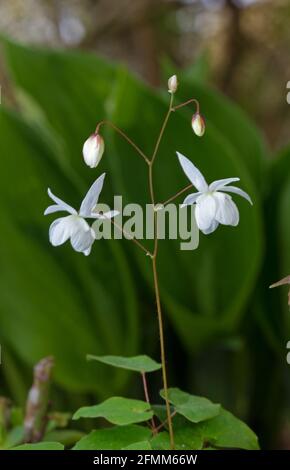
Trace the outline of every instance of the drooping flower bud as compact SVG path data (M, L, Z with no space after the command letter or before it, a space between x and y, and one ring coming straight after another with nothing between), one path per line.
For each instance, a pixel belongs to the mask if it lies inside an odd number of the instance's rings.
M104 146L104 141L101 135L97 133L93 133L85 142L83 148L83 155L85 163L91 168L95 168L99 163L101 159L104 152L105 144Z
M203 117L198 113L195 113L192 118L192 123L191 121L192 128L195 134L200 137L204 135L205 131L205 121Z
M175 93L178 87L178 80L176 75L174 75L170 77L168 81L168 92L173 94L174 93Z

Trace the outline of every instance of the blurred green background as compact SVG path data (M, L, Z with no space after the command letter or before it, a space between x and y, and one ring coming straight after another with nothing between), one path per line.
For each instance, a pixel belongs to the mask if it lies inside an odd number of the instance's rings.
M122 194L126 202L147 202L149 196L142 160L134 156L131 148L110 130L105 133L106 152L97 170L92 171L84 165L81 155L82 144L101 118L109 119L122 128L148 153L152 151L168 101L167 78L174 73L178 74L180 85L176 99L177 104L193 96L199 99L208 126L204 138L198 139L193 135L190 125L192 110L183 108L172 116L160 149L155 175L158 200L163 201L187 184L174 156L176 149L193 159L209 181L230 176L240 176L242 186L254 199L253 209L242 199L237 200L242 219L238 228L221 227L210 237L201 236L199 250L181 252L175 240L161 242L159 265L162 300L165 316L170 384L219 402L246 421L257 433L264 448L290 448L290 370L286 360L286 345L290 337L287 288L269 292L268 285L290 273L290 188L289 105L286 100L289 79L290 1L200 0L87 0L82 2L65 0L2 0L0 7L1 50L0 163L1 220L0 270L0 339L1 345L0 394L11 397L17 405L25 403L33 364L45 355L54 355L56 360L52 397L54 409L70 410L116 393L142 397L141 384L125 373L86 362L86 353L130 355L145 353L159 359L159 348L153 289L148 260L126 241L96 241L90 258L74 253L68 244L55 250L48 241L49 218L42 215L48 204L47 187L76 208L89 185L103 171L108 172L102 200L111 202L113 194ZM156 401L161 379L156 373L150 387Z

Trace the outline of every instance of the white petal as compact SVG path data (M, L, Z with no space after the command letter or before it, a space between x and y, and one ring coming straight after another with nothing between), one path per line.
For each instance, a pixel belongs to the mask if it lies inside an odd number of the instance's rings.
M211 191L216 191L222 188L226 185L230 183L239 181L240 179L241 178L234 177L232 178L228 178L214 181L214 182L210 184L209 189Z
M90 217L93 210L96 205L103 186L105 176L104 172L93 184L90 188L82 202L80 209L79 214L84 217Z
M197 190L201 192L205 192L208 190L208 186L205 179L201 173L188 158L177 152L177 154L180 163L184 172L191 182L197 189Z
M199 197L196 202L196 206L195 215L197 224L200 230L204 231L209 229L213 222L215 218L217 207L216 201L214 197L210 194L206 194Z
M116 216L121 212L114 210L112 211L108 211L102 214L99 214L97 213L93 215L95 217L93 218L102 219L110 219Z
M227 225L237 226L239 222L239 212L237 207L230 196L222 193L217 192L214 196L217 201L217 209L215 218L220 224Z
M104 152L104 141L100 134L92 134L85 142L83 148L83 155L85 162L89 167L94 168L97 166L101 159Z
M48 188L48 193L49 197L61 208L58 210L62 211L61 210L69 212L71 214L77 214L77 211L69 205L62 200L56 196L51 192L50 188ZM50 213L49 211L48 213Z
M89 254L88 250L90 250L93 243L95 239L93 230L88 225L86 226L79 227L79 229L74 232L71 237L71 244L74 250L78 252L82 252L87 253Z
M52 205L48 207L47 208L44 212L44 215L46 215L60 211L61 211L65 210L59 205Z
M206 235L210 234L216 230L219 224L216 220L214 220L208 229L202 230L202 232Z
M51 243L53 246L57 246L61 245L67 241L70 237L72 233L74 226L75 221L74 223L75 216L69 215L71 216L62 217L58 219L57 219L50 225L49 232L49 239Z
M240 196L245 198L252 206L253 204L253 203L250 197L246 192L239 188L232 186L228 186L224 188L221 188L220 191L222 191L234 193L240 195Z
M183 207L187 205L191 205L195 203L198 197L203 193L199 192L196 192L198 193L193 193L188 195L184 200L181 206L182 207Z
M172 75L168 80L168 92L171 93L175 93L178 87L178 80L176 75Z

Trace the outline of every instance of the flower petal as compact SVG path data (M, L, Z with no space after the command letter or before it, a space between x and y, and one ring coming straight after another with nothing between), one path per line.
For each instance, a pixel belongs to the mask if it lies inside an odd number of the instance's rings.
M57 219L50 225L49 232L49 238L50 242L53 246L57 246L61 245L67 241L70 237L72 233L74 227L74 223L75 216L69 215L71 216L62 217Z
M202 174L198 169L189 159L178 152L177 151L177 155L180 163L184 172L191 182L197 189L197 190L201 192L205 192L208 190L208 186L205 179Z
M79 214L84 217L90 217L92 212L92 211L96 205L103 186L105 176L104 172L93 184L88 191L85 197L82 202L80 209Z
M88 226L79 226L79 229L74 232L71 237L71 244L74 250L78 252L81 252L89 254L91 247L94 242L95 239L93 230L92 230L86 222L82 219L87 225Z
M59 206L59 211L66 211L70 213L71 214L77 214L77 211L69 205L62 200L56 196L51 192L50 188L48 188L48 194L51 199ZM54 212L56 212L56 209L55 211L47 212L47 211L49 208L45 211L45 215ZM54 206L50 206L48 207L52 207Z
M241 179L237 177L232 177L234 178L228 178L214 181L214 182L209 185L209 190L212 191L216 191L222 188L226 185L230 183L239 181Z
M48 207L47 208L44 212L44 215L46 215L60 211L61 211L65 210L59 205L52 205Z
M196 206L195 215L197 224L200 230L204 231L209 229L213 222L215 218L217 207L216 201L214 197L210 194L206 194L199 197L196 202Z
M237 207L230 196L226 194L216 192L214 196L217 201L217 209L215 219L221 224L226 225L237 226L239 222L239 212Z
M216 220L214 220L208 229L202 230L202 232L206 235L210 234L216 230L219 224Z
M187 205L191 205L194 204L199 196L203 194L200 192L196 192L198 193L192 193L188 195L187 195L182 204L181 207L183 207Z
M246 192L239 188L234 186L228 186L224 188L221 188L220 191L222 191L234 193L239 195L244 198L252 205L253 205L253 203L250 197Z

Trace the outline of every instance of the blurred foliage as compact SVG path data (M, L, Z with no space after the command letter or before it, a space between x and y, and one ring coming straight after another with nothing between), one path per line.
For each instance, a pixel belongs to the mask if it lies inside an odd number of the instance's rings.
M109 371L101 364L96 367L84 360L87 353L129 355L140 353L158 355L154 298L148 260L126 241L101 241L96 243L89 258L76 254L68 245L55 249L49 245L47 233L50 219L41 216L48 203L47 186L74 207L98 173L106 171L105 199L112 201L112 194L122 194L125 202L139 202L144 205L149 198L142 165L129 146L111 131L106 131L106 153L96 173L84 166L81 156L82 143L102 118L109 119L126 131L149 154L168 104L165 92L153 91L122 67L86 53L33 49L5 40L2 45L7 71L12 81L18 108L9 110L3 103L0 110L1 230L0 324L3 353L3 389L19 401L18 389L25 388L25 369L44 356L52 354L56 360L55 378L58 396L70 407L80 394L94 394L104 398L128 386L128 374L123 371ZM197 251L180 251L177 241L167 240L161 243L159 266L162 299L166 315L171 382L219 401L251 423L265 446L277 438L272 429L280 428L286 406L286 338L289 333L289 318L287 314L287 292L268 292L268 285L289 272L289 252L290 150L270 165L261 135L240 109L222 95L201 81L202 73L180 75L180 91L176 98L181 101L194 95L199 101L208 126L204 139L194 138L190 125L191 110L187 108L174 113L167 128L156 165L155 181L158 200L163 201L184 186L184 178L175 158L176 149L191 157L209 181L229 176L241 177L241 186L253 197L254 205L252 209L242 200L238 201L242 221L238 228L222 227L209 237L202 237ZM275 382L268 383L271 372L275 375Z
M290 4L288 0L139 0L135 2L127 0L36 0L2 0L0 4L0 31L24 43L71 49L89 50L126 64L150 84L158 85L162 83L162 65L164 58L169 58L176 69L188 67L201 55L205 54L210 58L207 75L214 84L241 105L253 118L266 133L269 141L274 148L279 148L289 141L288 132L290 122L286 98L286 87L290 74L288 55L290 38L289 31ZM1 84L8 87L9 83L2 77ZM249 100L249 95L256 98Z

